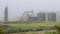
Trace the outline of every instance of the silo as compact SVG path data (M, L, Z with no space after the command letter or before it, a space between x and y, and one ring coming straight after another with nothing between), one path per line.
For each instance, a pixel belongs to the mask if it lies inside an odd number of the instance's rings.
M46 13L39 13L37 14L38 20L39 21L46 21Z
M56 13L48 13L48 21L56 21Z

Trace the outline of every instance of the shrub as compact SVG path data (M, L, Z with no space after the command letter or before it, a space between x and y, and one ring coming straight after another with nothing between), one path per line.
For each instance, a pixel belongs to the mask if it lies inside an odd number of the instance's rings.
M59 24L55 25L55 26L58 33L59 34L60 34L60 24Z
M5 34L4 30L1 28L0 29L0 34Z

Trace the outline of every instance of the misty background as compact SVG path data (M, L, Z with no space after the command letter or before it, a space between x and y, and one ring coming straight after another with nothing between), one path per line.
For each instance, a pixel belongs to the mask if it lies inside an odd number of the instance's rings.
M0 20L3 20L4 18L4 11L7 4L8 4L8 9L9 15L8 13L9 17L8 15L9 19L9 20L13 19L19 16L21 16L24 11L28 11L33 10L34 11L34 15L35 14L40 11L60 11L60 0L0 0Z

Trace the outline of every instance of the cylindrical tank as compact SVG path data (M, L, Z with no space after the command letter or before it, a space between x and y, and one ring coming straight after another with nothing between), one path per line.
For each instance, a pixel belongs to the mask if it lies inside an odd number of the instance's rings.
M46 21L46 13L38 13L37 16L39 21Z
M48 13L48 21L56 21L56 13Z

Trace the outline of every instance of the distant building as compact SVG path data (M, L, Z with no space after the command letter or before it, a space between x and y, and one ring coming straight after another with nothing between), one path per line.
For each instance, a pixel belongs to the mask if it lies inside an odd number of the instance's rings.
M34 17L28 17L28 21L37 21L38 19L39 18L32 16Z
M8 21L8 6L5 7L4 17L4 21Z
M22 21L36 21L40 22L47 21L55 21L53 22L58 21L60 21L60 18L59 20L60 16L60 15L55 12L49 12L51 11L44 12L46 11L38 13L37 12L37 16L34 16L34 15L33 11L25 11L22 15L22 16L17 18L16 20L19 21L19 20Z
M39 21L46 21L46 13L39 13L37 14L38 20Z
M56 21L56 13L48 13L48 21Z
M30 17L34 16L33 11L25 11L23 14L23 19L24 21L28 21Z

